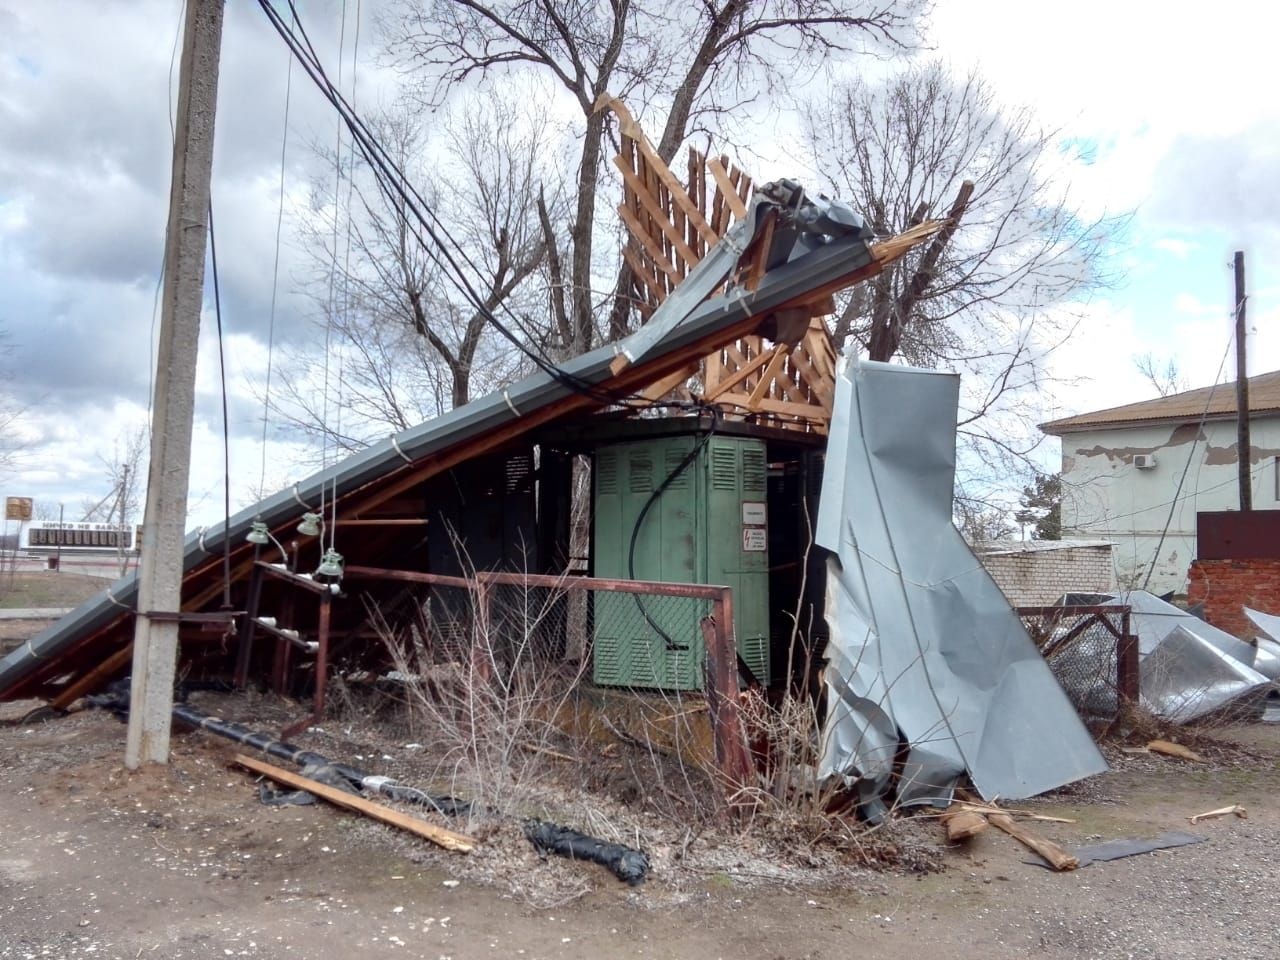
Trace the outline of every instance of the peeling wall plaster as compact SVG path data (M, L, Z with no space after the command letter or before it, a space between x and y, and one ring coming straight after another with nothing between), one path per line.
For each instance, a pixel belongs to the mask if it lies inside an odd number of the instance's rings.
M1150 589L1157 594L1186 589L1188 566L1195 556L1196 511L1238 509L1236 424L1232 419L1204 423L1138 425L1072 433L1062 437L1062 466L1064 486L1063 523L1065 536L1108 538L1114 542L1117 579L1121 586L1140 586L1151 569ZM1252 467L1254 509L1280 509L1280 415L1253 420L1250 457ZM1132 465L1135 455L1154 455L1156 467L1142 470ZM1185 470L1182 492L1176 492ZM1169 529L1160 543L1166 523Z

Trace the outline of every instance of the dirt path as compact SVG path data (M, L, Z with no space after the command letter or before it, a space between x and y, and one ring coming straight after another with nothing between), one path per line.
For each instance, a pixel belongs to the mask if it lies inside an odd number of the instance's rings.
M747 886L751 878L718 871L699 885L674 888L660 875L633 891L592 865L565 865L589 878L592 892L561 907L536 908L506 890L451 877L456 860L429 851L410 859L403 841L382 828L326 807L260 806L249 777L226 767L227 750L195 734L176 740L174 762L167 771L129 776L119 766L124 728L105 715L85 714L34 727L0 727L0 958L70 957L151 958L404 956L430 958L668 957L791 960L869 955L894 960L927 956L1002 958L1273 958L1280 954L1280 727L1251 727L1229 733L1261 756L1200 768L1149 756L1123 760L1118 771L1036 806L1080 822L1044 829L1066 845L1187 828L1209 842L1056 875L1025 863L1023 849L991 830L966 849L948 852L944 872L920 876L871 872L853 888ZM1228 803L1248 806L1248 820L1226 819L1189 827L1186 816ZM531 857L528 882L535 886L546 867Z

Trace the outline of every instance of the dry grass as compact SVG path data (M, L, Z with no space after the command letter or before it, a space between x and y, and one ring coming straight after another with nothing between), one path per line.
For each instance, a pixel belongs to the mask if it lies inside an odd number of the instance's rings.
M11 572L0 572L0 609L53 608L66 608L75 607L95 594L103 591L111 581L103 578L75 573L59 571Z

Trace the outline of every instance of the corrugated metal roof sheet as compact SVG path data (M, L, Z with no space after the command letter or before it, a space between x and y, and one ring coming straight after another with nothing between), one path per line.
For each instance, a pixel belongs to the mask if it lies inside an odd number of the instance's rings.
M1202 416L1215 417L1234 416L1236 411L1235 382L1230 382L1171 395L1047 422L1041 425L1041 430L1051 436L1086 430L1155 422L1198 420ZM1249 377L1249 406L1253 415L1280 413L1280 370Z
M551 374L540 371L507 387L373 445L236 514L226 522L186 535L183 572L188 573L221 551L226 538L239 545L254 519L262 519L270 528L289 522L321 501L323 495L340 498L427 456L438 456L455 445L544 408L573 393L573 389ZM833 239L767 272L755 291L731 290L693 307L675 326L665 325L659 343L646 345L645 362L680 350L748 316L765 316L773 309L871 264L874 258L866 242L856 236ZM137 571L119 580L0 660L0 697L80 639L132 613L137 594ZM612 343L568 361L561 367L564 373L594 387L607 385L613 376L610 367L620 347Z

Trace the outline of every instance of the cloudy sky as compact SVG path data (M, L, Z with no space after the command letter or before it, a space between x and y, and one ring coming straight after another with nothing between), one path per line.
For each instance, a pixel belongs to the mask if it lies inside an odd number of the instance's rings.
M1214 381L1230 340L1231 251L1245 249L1250 272L1251 373L1280 368L1280 194L1280 102L1270 95L1274 14L1261 1L1236 4L1228 18L1179 2L1092 0L1053 4L1008 0L937 0L929 34L932 51L960 74L977 67L1007 103L1026 104L1088 158L1071 171L1071 196L1085 213L1134 213L1112 267L1122 281L1086 305L1077 335L1053 359L1054 374L1069 381L1052 396L1052 412L1063 415L1149 397L1153 392L1133 366L1138 353L1174 361L1192 387ZM3 479L4 492L76 508L109 492L104 466L147 419L155 298L168 196L171 92L180 0L0 2L0 326L7 337L6 388L22 412L20 458ZM309 270L288 214L305 200L312 178L325 175L310 144L333 142L335 118L313 89L295 71L285 132L287 56L254 2L234 0L227 6L213 187L229 383L233 510L245 504L261 478L276 486L300 472L301 450L269 421L263 446L262 394L275 289L273 364L288 350L316 349L322 337L303 287ZM192 522L209 522L221 517L222 455L216 339L212 311L207 309L202 334L192 489ZM384 98L394 78L378 60L374 0L366 0L356 67L362 105ZM310 0L301 6L317 44L337 74L339 0ZM799 175L784 145L751 164L757 180ZM286 213L277 269L276 231L283 136ZM356 24L346 25L347 81ZM1235 375L1228 357L1222 377Z

